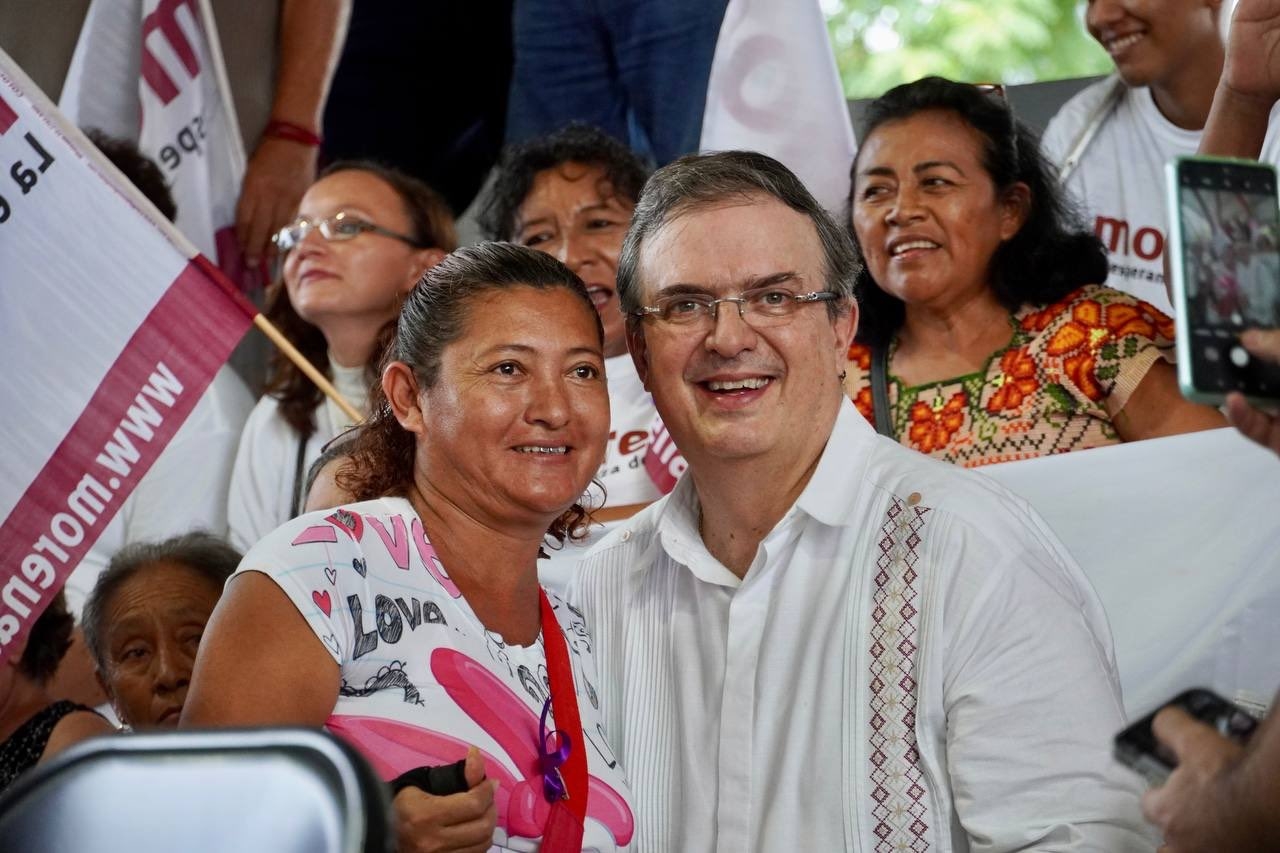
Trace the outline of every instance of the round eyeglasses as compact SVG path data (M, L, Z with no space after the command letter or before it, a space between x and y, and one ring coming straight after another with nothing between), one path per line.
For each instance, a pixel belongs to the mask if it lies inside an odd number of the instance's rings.
M715 298L708 294L687 292L667 294L659 297L654 305L641 307L630 311L631 315L642 319L649 317L668 325L684 329L709 328L716 320L719 306L725 302L737 305L740 318L751 325L761 327L786 323L798 307L809 304L839 300L841 295L831 291L823 291L795 294L783 288L765 287L745 291L740 296Z
M272 237L273 242L282 254L287 253L301 243L314 227L326 241L344 241L353 239L363 233L375 233L398 240L416 248L428 248L419 241L411 237L388 229L344 212L340 212L330 217L322 219L301 217L283 228Z

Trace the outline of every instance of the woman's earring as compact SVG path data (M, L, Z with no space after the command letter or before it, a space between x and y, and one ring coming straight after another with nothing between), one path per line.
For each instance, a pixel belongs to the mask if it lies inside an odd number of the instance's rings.
M842 383L846 380L847 370L842 369L838 376L839 381Z

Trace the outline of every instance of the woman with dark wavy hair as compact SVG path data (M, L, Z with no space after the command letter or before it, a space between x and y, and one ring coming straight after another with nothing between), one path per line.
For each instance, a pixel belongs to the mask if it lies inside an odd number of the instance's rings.
M442 198L423 183L396 170L367 162L340 162L328 167L301 199L297 219L273 237L283 260L282 277L268 294L266 315L333 384L354 407L361 410L377 377L378 362L404 297L424 272L457 245L452 215ZM277 352L265 393L245 424L232 475L228 505L229 539L241 552L301 510L304 475L326 444L352 426L348 416L289 360Z
M302 515L263 538L245 557L205 630L183 716L183 725L321 724L355 744L394 786L401 849L475 849L566 850L627 848L634 827L625 782L600 734L590 647L581 615L539 586L536 562L543 543L583 537L587 515L580 501L604 453L609 424L602 327L583 282L553 257L524 247L487 242L455 252L427 273L405 302L366 424L358 432L337 483L357 502ZM464 760L456 788L438 789L414 769Z
M851 176L850 216L853 233L867 264L856 285L861 321L851 353L845 386L860 410L883 433L927 454L970 467L1222 426L1220 413L1180 398L1172 365L1173 321L1149 304L1103 285L1107 274L1106 253L1097 239L1082 227L1041 154L1036 136L1016 119L1000 93L931 76L887 91L869 106Z

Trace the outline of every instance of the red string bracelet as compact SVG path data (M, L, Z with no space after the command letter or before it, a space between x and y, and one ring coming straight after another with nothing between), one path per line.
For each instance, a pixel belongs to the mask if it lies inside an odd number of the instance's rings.
M264 138L272 138L286 140L302 144L311 147L318 147L322 145L322 138L316 133L302 126L282 120L272 119L267 124L262 134Z

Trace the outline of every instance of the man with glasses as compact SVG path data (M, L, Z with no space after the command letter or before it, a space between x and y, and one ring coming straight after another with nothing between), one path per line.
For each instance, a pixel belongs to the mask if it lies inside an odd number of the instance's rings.
M733 152L684 158L657 172L646 185L624 244L618 275L631 355L690 468L672 493L616 530L587 557L569 596L587 616L601 678L598 694L606 729L637 795L637 851L899 850L1150 850L1138 812L1138 781L1112 762L1106 743L1124 719L1105 616L1080 570L1027 505L990 482L878 438L842 393L843 364L858 318L851 286L860 263L847 236L785 167L764 155Z

